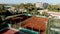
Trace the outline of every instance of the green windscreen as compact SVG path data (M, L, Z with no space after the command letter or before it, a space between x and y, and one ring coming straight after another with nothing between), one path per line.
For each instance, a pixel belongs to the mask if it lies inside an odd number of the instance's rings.
M19 30L25 33L32 34L38 34L38 32L31 30L23 28L19 28Z

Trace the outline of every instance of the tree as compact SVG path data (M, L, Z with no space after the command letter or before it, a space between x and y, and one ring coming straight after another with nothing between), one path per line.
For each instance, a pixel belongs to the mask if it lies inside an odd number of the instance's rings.
M60 10L60 6L58 5L48 5L47 9L50 11L57 12L59 12Z
M3 12L4 13L5 12L5 8L4 5L0 5L0 14L1 16Z
M42 12L43 17L44 16L47 16L49 14L46 12Z

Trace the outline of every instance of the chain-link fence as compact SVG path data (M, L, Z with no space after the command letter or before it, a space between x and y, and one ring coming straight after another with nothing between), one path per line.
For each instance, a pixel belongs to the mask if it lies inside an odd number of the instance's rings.
M46 34L60 34L60 19L55 19L51 18L51 20L50 18L47 25L47 29Z

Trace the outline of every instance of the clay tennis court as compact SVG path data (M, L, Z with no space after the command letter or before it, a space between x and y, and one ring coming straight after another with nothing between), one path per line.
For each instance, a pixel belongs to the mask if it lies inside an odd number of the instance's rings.
M47 18L43 18L34 16L28 21L26 21L28 22L21 26L28 29L33 29L34 31L38 31L39 32L40 30L41 34L44 34L46 30L46 24L48 20Z

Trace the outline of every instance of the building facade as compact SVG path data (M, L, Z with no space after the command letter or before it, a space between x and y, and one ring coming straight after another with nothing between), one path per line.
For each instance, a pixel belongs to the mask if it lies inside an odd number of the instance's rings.
M43 3L42 2L38 2L34 5L38 8L43 8Z

